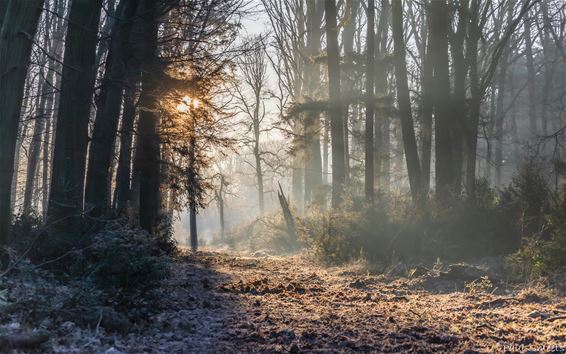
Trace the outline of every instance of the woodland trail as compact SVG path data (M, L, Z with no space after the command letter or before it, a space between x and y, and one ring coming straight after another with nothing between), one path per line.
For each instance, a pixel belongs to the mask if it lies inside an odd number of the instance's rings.
M289 257L246 257L235 254L206 251L195 255L184 255L175 263L172 276L158 291L158 307L148 319L135 324L126 334L100 334L85 342L84 334L78 342L71 334L61 334L47 343L52 352L133 353L331 353L354 352L397 353L466 353L527 352L550 352L549 346L556 346L563 352L566 345L566 320L559 318L566 313L566 298L548 291L525 290L498 295L482 292L474 294L457 290L463 284L453 276L447 279L416 274L411 278L370 274L356 266L324 268L297 256Z

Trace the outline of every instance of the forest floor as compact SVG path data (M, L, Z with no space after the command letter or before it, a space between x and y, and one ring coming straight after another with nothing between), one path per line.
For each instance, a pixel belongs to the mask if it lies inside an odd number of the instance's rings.
M80 327L72 321L59 322L49 335L49 339L34 352L119 353L274 353L332 353L339 352L448 353L541 352L564 352L566 348L566 297L559 291L532 285L527 288L512 287L497 280L497 274L488 272L491 282L473 281L482 272L481 268L457 265L434 270L423 267L401 270L396 266L377 276L361 263L343 267L322 267L304 257L244 256L227 252L204 251L195 256L186 254L174 264L172 275L158 291L152 316L113 333L106 329L102 310L96 325L91 328Z

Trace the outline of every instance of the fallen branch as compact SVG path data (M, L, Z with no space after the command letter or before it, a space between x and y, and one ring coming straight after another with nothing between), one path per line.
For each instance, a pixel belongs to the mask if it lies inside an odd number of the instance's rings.
M49 335L45 333L35 333L31 334L22 334L0 335L0 352L8 349L31 348L36 347L47 341L49 339Z
M558 316L547 318L547 321L551 321L550 322L563 319L566 319L566 315L561 315L559 316Z

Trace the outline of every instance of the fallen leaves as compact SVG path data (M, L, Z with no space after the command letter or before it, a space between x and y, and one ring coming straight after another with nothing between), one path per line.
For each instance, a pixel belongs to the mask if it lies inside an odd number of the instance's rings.
M174 266L173 275L157 291L158 300L154 309L155 314L125 326L125 331L112 332L113 311L109 308L84 305L82 312L63 316L64 302L57 305L57 312L34 313L35 322L10 328L5 324L0 331L25 334L39 326L53 329L47 342L40 347L42 352L70 352L115 354L144 352L181 353L221 352L226 353L251 352L329 353L342 352L459 352L471 354L503 351L503 343L521 345L564 344L566 301L553 292L519 289L503 296L484 292L472 294L463 292L465 283L473 276L484 276L488 270L460 265L445 270L448 275L422 267L400 276L351 272L339 267L323 268L300 257L243 257L224 253L202 252L195 256L185 255Z

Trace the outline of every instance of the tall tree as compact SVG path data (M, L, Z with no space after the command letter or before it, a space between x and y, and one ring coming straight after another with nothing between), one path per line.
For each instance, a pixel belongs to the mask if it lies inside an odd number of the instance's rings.
M389 187L390 171L390 115L384 110L379 110L379 115L375 115L374 133L375 139L374 169L377 173L377 179L379 187L386 191ZM390 9L389 0L381 0L381 8L376 38L375 55L376 59L375 78L375 93L377 97L383 97L387 95L388 91L388 79L387 81L388 71L386 62L389 25Z
M341 84L343 95L348 96L352 95L354 88L355 80L354 59L355 55L354 48L354 39L357 25L356 23L360 1L358 0L351 0L346 2L345 24L342 33L342 43L344 50L343 82ZM349 124L350 106L347 102L343 107L344 141L345 163L345 175L347 181L350 177L350 154L349 131Z
M42 7L43 0L30 0L26 1L10 0L6 6L5 14L0 21L1 26L0 31L0 245L6 245L8 241L8 235L11 217L11 188L14 169L14 159L21 108L28 65L33 41ZM0 6L0 16L3 14L2 6Z
M304 191L305 203L312 202L314 195L322 184L322 162L320 136L321 134L321 126L320 115L318 111L310 111L306 113L304 121L305 149L305 184ZM323 11L323 6L322 1L317 0L307 2L307 10L306 31L307 40L306 46L307 54L304 67L305 73L305 94L312 100L316 99L317 92L320 85L320 65L315 58L320 53L322 30L321 23Z
M73 236L80 230L82 221L78 217L82 215L83 207L84 183L88 136L88 126L96 72L95 59L102 0L74 0L71 5L67 29L59 106L57 118L48 218L50 222L51 231L62 236Z
M263 39L259 37L254 40L250 41L250 45L241 56L238 61L238 66L240 70L244 87L251 92L251 100L240 87L236 87L235 89L240 108L245 117L244 126L253 133L251 139L245 139L244 142L252 147L254 159L254 166L258 191L258 203L261 215L265 211L264 193L263 158L264 153L260 147L260 138L264 130L263 126L266 115L265 105L262 101L263 96L266 89L267 79L267 61Z
M337 13L335 0L325 0L325 13L326 29L327 51L327 59L329 90L329 111L331 135L332 171L332 205L334 208L338 207L341 201L345 177L344 127L343 122L340 82L340 56L337 37L338 32L337 23Z
M136 74L133 78L129 78L125 86L124 93L124 98L122 120L120 132L120 148L118 164L116 175L116 207L118 215L122 214L128 207L131 207L131 186L130 182L131 178L132 151L133 135L136 112L136 87L140 76Z
M159 118L157 113L159 105L157 91L159 84L159 76L161 68L158 62L158 27L157 23L158 11L156 4L149 0L141 0L136 16L140 28L139 33L142 37L141 50L142 89L139 100L138 147L139 151L138 160L140 177L139 198L139 221L142 228L151 233L155 232L160 211L160 143L158 133L158 126Z
M466 50L468 54L469 75L470 85L470 97L465 139L466 147L466 194L475 201L477 148L478 139L477 135L480 116L482 95L478 70L478 42L481 36L481 30L479 17L480 5L479 0L472 0L469 12L469 21L468 36L466 42Z
M524 20L524 33L523 33L525 41L525 53L527 69L527 85L529 105L528 111L529 117L530 129L532 133L537 134L537 119L536 114L537 110L536 108L537 103L535 89L535 71L533 53L533 44L531 32L531 17L527 14Z
M431 159L432 151L433 115L432 89L433 71L431 52L431 31L429 31L430 23L430 6L428 2L425 5L421 27L423 46L422 51L422 78L421 87L422 91L421 102L421 123L420 132L421 154L421 164L423 188L423 194L428 195L430 187Z
M421 172L412 114L405 56L405 43L403 31L403 1L392 1L392 23L394 47L395 72L398 106L401 123L402 134L409 180L413 201L418 204L423 201L421 193Z
M122 101L122 94L128 71L128 65L132 51L130 41L130 30L139 0L121 0L116 11L116 17L113 22L109 47L109 53L106 62L101 91L98 98L96 115L92 137L90 145L85 194L85 200L87 211L94 216L99 216L109 209L111 202L110 188L112 175L110 173Z
M548 10L548 0L540 0L540 6L542 17L542 26L540 36L541 36L544 62L543 60L543 83L541 96L540 115L542 135L547 136L549 133L549 129L548 124L549 98L553 83L555 69L554 68L554 62L552 56L554 50L550 34L552 26Z
M42 146L46 148L42 141L46 138L45 131L46 126L51 118L53 99L52 87L55 87L55 62L54 58L62 47L62 41L59 35L62 25L62 20L64 9L64 1L54 1L54 16L50 10L50 3L46 1L45 6L46 10L43 17L44 28L43 35L43 45L47 48L46 53L43 53L40 63L40 77L43 82L38 85L38 91L39 104L37 104L32 137L28 152L27 168L24 192L23 210L22 211L24 215L29 215L32 205L32 201L34 194L37 199L37 192L39 163ZM43 194L46 194L46 184L43 184ZM44 169L49 167L44 165Z
M431 1L431 44L433 68L434 73L433 80L433 94L435 125L435 160L436 192L438 198L442 200L450 194L454 179L453 143L452 134L453 127L450 88L449 63L448 54L449 18L448 8L446 0Z
M366 112L365 133L365 197L368 202L373 202L374 194L374 109L375 105L374 100L374 96L375 44L374 19L375 17L375 0L368 0L367 15L368 20L367 22L366 55L366 101L365 108Z
M67 0L56 0L56 7L57 15L55 20L56 32L52 33L52 38L54 47L48 63L54 74L53 80L54 82L52 93L48 96L46 106L49 111L46 120L46 127L43 135L42 162L42 217L46 221L48 209L50 186L51 164L53 153L53 146L54 134L52 134L55 123L55 116L58 109L60 95L57 93L60 91L61 83L62 60L64 40L65 36L66 28L64 20L68 5Z
M466 115L466 82L468 67L464 52L464 42L467 35L467 27L468 23L467 14L469 5L467 0L457 1L457 7L458 21L456 31L449 36L451 41L454 72L454 93L451 101L453 116L451 120L452 150L452 190L455 195L459 195L461 191L463 166L463 157L464 145L463 138L465 133Z

